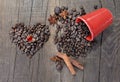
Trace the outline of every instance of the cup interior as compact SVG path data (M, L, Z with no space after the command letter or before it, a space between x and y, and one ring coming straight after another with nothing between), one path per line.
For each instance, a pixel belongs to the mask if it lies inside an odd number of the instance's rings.
M87 26L90 32L90 33L86 38L86 40L91 41L93 40L93 33L90 26L89 26L88 22L81 17L78 17L76 20L77 23L82 22L84 22Z

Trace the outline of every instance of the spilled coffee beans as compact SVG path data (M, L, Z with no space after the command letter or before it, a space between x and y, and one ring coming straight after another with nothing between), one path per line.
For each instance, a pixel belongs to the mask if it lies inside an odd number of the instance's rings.
M76 9L77 8L73 8L69 10L68 11L68 7L61 6L63 7L56 7L54 10L54 15L55 15L59 18L55 20L57 21L56 24L56 29L57 27L56 34L54 40L54 42L56 45L58 51L64 53L65 53L69 56L77 57L82 56L80 57L85 57L87 52L90 50L91 50L93 43L94 42L87 41L85 38L90 34L89 30L87 26L84 22L76 23L75 21L78 16L81 16L86 14L85 10L82 6L78 12Z

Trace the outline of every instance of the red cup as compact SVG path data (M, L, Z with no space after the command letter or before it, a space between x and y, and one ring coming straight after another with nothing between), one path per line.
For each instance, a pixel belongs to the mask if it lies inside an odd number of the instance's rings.
M108 9L104 8L99 8L101 9L98 9L92 12L82 16L77 17L76 21L77 23L81 21L83 21L87 26L90 32L90 36L89 34L86 38L86 40L91 41L104 30L111 24L112 24L113 20L113 15L112 14Z

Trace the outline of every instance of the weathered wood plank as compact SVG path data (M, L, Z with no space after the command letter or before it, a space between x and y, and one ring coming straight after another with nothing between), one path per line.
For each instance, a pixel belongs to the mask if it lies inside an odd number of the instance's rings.
M42 17L43 9L42 11L43 5L43 0L38 0L40 1L36 0L33 0L33 4L31 8L30 24L32 27L32 25L42 21L46 22L45 21L43 15ZM39 56L41 52L42 54L43 50L44 49L40 49L39 52L36 53L30 61L30 78L31 82L39 82L39 78L41 77L38 77L39 71L39 62L40 56Z
M48 59L53 56L55 53L55 49L53 48L55 48L52 41L53 37L52 38L53 34L51 34L49 41L45 44L43 48L41 49L40 50L33 58L31 61L31 65L32 75L31 73L32 80L30 81L35 82L49 82L47 81L55 82L59 82L60 80L60 74L56 71L55 70L55 64ZM56 1L52 1L52 4L51 1L47 0L43 0L39 1L38 0L34 0L33 5L31 17L31 25L36 23L38 22L45 23L43 24L47 23L48 26L48 23L47 18L48 18L50 14L52 9L54 8L51 8L57 4L53 3ZM50 27L50 29L52 32L53 30L53 32L50 33L54 33L54 32L53 28L54 29L53 27Z
M88 54L87 58L83 59L85 58L79 58L79 61L83 61L85 65L85 70L83 71L77 70L77 75L74 77L71 76L69 72L69 69L68 71L66 67L65 69L64 67L63 72L61 75L62 79L61 77L62 81L69 82L67 81L72 82L80 82L78 81L89 82L98 81L99 75L99 65L100 51L100 41L101 37L100 35L97 39L97 44L99 44L95 46L99 47L93 51L89 54ZM68 6L71 8L75 8L79 9L80 6L84 6L87 12L89 12L93 10L93 7L95 4L100 6L100 5L99 1L94 1L96 0L90 1L84 1L80 0L82 1L72 1L69 3L68 1ZM66 6L65 2L61 0L62 5L63 5L65 4Z
M57 72L55 68L55 64L52 62L51 62L49 58L53 56L56 52L55 45L54 47L53 41L54 31L55 31L53 27L52 26L50 27L51 35L48 42L46 43L42 49L40 49L40 51L35 55L33 60L35 61L31 62L32 66L31 67L33 68L32 81L33 82L50 82L48 81L53 82L60 82L60 73ZM31 24L39 22L44 23L48 24L47 25L49 24L47 19L48 19L49 16L52 11L53 13L53 8L57 5L55 4L59 4L55 1L57 0L40 0L42 1L35 0L33 6L31 18Z
M107 8L111 11L114 16L115 16L116 12L115 14L115 4L113 0L108 1L100 0L102 4L103 7Z
M55 30L53 26L50 26L50 29L51 35L48 42L47 42L45 47L44 45L44 51L43 49L44 54L43 52L44 57L43 55L40 59L41 60L44 58L46 58L44 60L46 61L40 61L39 62L39 69L43 66L41 66L42 62L43 62L44 65L45 63L45 68L46 68L43 72L44 75L45 73L45 78L40 77L42 78L38 80L41 82L43 80L45 82L49 82L47 81L54 82L60 82L60 73L56 71L55 64L54 63L50 61L50 57L51 57L56 54L56 48L53 42L53 38L54 36ZM53 8L58 5L59 5L58 1L59 3L59 0L55 1L57 0L49 0L49 1L47 5L49 5L47 7L45 20L47 25L48 23L49 25L47 18L48 20L49 15L53 12ZM42 72L40 72L40 69L39 71L39 78L42 74ZM41 53L40 55L42 55Z
M64 67L61 73L61 81L64 82L82 82L83 80L83 71L81 71L77 69L75 69L77 73L76 76L72 76L68 68L64 65ZM64 0L60 0L60 6L66 6L70 9L72 8L76 8L78 11L80 6L81 5L79 0L73 0L75 1L71 0L66 1ZM84 59L81 58L77 61L81 61Z
M13 82L30 82L30 68L29 70L30 66L29 60L30 62L29 58L27 58L25 54L23 54L17 47L16 55L15 68ZM18 22L22 22L26 24L24 25L29 25L30 19L31 8L32 4L32 0L20 0L18 1L19 3L19 9L18 13L19 11L18 16Z
M120 68L119 70L120 64L120 60L119 60L120 58L119 53L120 55L119 49L120 51L120 46L118 45L120 41L120 36L119 38L120 33L119 30L120 30L119 28L120 24L120 20L119 16L115 15L117 14L115 8L116 10L116 6L112 0L108 1L102 0L102 6L104 7L108 7L106 8L110 9L114 16L114 21L112 25L107 29L103 32L102 44L101 53L100 72L100 81L103 82L119 82L120 80L119 78L120 74Z
M18 14L18 1L16 0L9 1L7 0L3 0L5 1L0 0L0 82L13 82L13 76L14 68L14 64L16 52L15 45L12 44L10 40L9 33L10 30L12 25L17 22Z
M62 82L74 82L74 75L73 77L66 65L65 64L61 73L61 77L60 77ZM72 1L74 0L67 0L69 1L61 0L60 1L60 6L59 4L60 7L65 6L67 6L70 10L73 6L73 2Z
M113 0L115 12L117 17L118 16L119 18L120 14L120 0Z
M51 82L60 82L60 73L57 72L55 66L55 64L48 59L53 56L56 52L56 50L55 46L53 42L53 38L54 36L55 30L53 26L50 26L51 35L48 42L46 43L43 49L43 53L42 54L40 53L39 69L39 75L38 73L39 81L39 82L43 82L42 81L46 82L50 81ZM47 18L48 20L49 15L53 12L53 8L57 5L58 5L58 2L55 0L50 0L47 2L47 1L43 3L48 3L46 4L46 8L44 9L46 13L45 16L46 25L47 24L49 24ZM41 77L41 75L43 76L45 77Z
M84 60L85 67L84 71L83 82L99 82L99 66L100 54L100 50L101 46L100 48L101 44L101 35L99 35L99 36L95 38L95 39L97 43L98 44L94 45L90 53L88 53L86 58ZM86 1L81 1L81 2L85 9L87 13L90 12L92 12L94 9L94 5L98 5L99 8L101 5L99 1L100 0L84 0Z
M120 1L118 0L70 0L66 1L62 0L9 0L11 1L5 0L0 0L0 82L120 82L120 77L119 79L120 73L120 68L119 70L120 64L120 50L120 36L119 38L120 32L120 16L120 5ZM53 40L55 33L55 27L51 26L50 25L51 35L49 40L45 45L31 60L29 59L17 49L16 48L14 44L12 44L9 38L9 34L8 34L11 27L13 25L17 22L23 22L27 25L32 25L38 22L49 24L47 20L50 14L53 14L54 7L57 6L67 6L70 8L76 7L75 8L79 9L79 6L83 5L85 8L87 12L89 12L93 10L94 3L100 6L100 2L101 2L103 7L110 9L114 16L114 23L107 29L103 32L102 36L100 35L96 38L97 42L97 44L84 60L84 58L79 58L78 61L84 62L85 66L85 70L81 71L77 69L74 69L77 71L77 75L75 77L71 75L69 71L65 65L61 73L57 72L55 66L55 64L48 59L53 56L57 52L56 47L53 42Z
M120 73L119 66L119 61L120 63L119 58L120 58L119 55L120 54L119 51L120 47L119 49L120 45L119 47L119 36L120 34L119 29L120 31L119 27L120 25L119 21L120 23L120 18L118 19L116 18L114 23L117 23L112 25L109 27L110 28L106 30L103 35L104 35L103 37L102 50L101 55L101 59L100 74L100 80L103 82L109 81L110 82L118 82L120 81L119 77ZM112 32L109 31L112 30Z

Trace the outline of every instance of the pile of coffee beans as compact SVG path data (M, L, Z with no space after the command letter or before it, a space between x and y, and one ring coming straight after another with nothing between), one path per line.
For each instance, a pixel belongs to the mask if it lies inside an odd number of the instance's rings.
M48 41L50 34L49 26L48 26L44 24L38 23L32 26L33 27L27 26L25 26L24 23L17 23L14 27L13 25L11 32L10 30L10 35L11 41L17 45L19 49L29 57L31 58L39 49L43 47L44 43ZM29 37L30 35L32 39L33 37L34 41L31 41L31 42L27 40L28 35Z
M57 27L56 34L54 40L55 45L56 43L57 49L58 51L64 53L65 53L69 56L77 57L82 56L80 57L85 57L87 52L91 50L93 44L93 40L92 42L86 40L85 38L89 35L90 35L89 29L88 29L87 25L83 22L82 21L78 23L75 22L76 18L79 16L85 15L86 13L84 8L82 7L81 6L80 10L76 10L76 8L71 8L73 9L68 10L68 7L63 6L61 7L55 7L54 11L54 15L56 15L58 19L57 18L56 29ZM61 12L64 12L62 11L66 11L66 14L64 13ZM61 17L61 13L63 14L62 15ZM64 14L66 17L63 16Z

